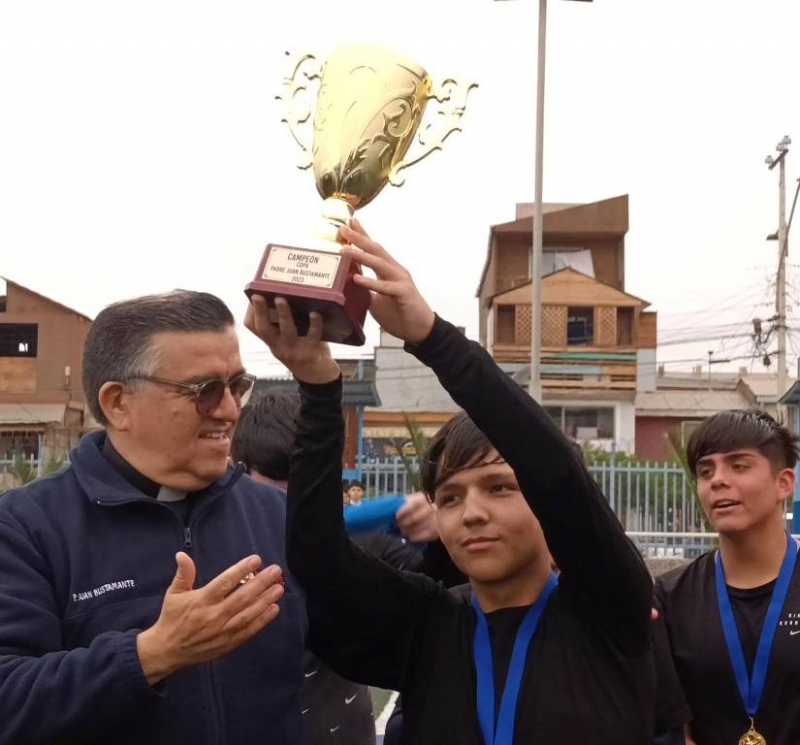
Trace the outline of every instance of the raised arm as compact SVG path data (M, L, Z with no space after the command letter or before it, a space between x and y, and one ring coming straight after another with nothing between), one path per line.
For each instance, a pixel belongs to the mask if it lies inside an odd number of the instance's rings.
M321 318L313 313L307 337L298 337L288 307L281 297L275 301L281 324L280 330L270 324L262 298L254 296L245 324L269 345L274 355L292 371L300 384L301 404L297 425L296 446L291 460L287 494L287 557L290 570L307 592L310 627L309 638L314 650L339 673L353 680L400 689L402 662L418 615L443 592L429 578L396 570L352 544L345 530L341 496L341 467L344 427L341 404L342 385L338 366L321 339Z
M647 645L653 583L638 552L625 533L605 499L568 440L541 407L524 390L499 369L485 349L467 339L456 328L436 316L418 292L408 272L381 247L359 230L344 228L341 236L356 246L343 249L377 274L375 279L356 275L356 281L375 293L370 310L383 328L406 342L406 349L431 368L457 404L464 408L514 470L527 501L541 523L552 554L560 569L562 586L574 588L570 595L592 610L592 616L633 653Z

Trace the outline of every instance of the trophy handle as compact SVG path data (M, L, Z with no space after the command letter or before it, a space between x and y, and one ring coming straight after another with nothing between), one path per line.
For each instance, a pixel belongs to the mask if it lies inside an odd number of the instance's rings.
M320 79L322 64L312 54L293 54L287 50L286 55L290 61L290 74L284 77L282 92L274 97L283 103L283 114L281 121L287 124L292 136L301 149L297 162L297 167L303 170L308 169L312 164L312 142L313 138L312 99L306 94L311 81Z
M471 90L478 87L477 83L460 83L451 77L443 81L429 96L429 103L433 98L437 103L434 113L429 122L423 123L417 135L417 140L421 149L400 161L391 169L388 179L393 186L401 186L405 180L405 169L419 162L436 150L441 150L444 142L454 131L461 131L460 121L465 111L468 96Z

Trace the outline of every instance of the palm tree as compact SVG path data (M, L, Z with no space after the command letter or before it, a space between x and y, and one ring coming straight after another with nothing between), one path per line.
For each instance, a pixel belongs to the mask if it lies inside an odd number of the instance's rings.
M403 417L405 426L408 433L408 441L400 444L395 438L393 444L403 465L407 479L407 491L412 492L422 491L422 482L420 470L420 460L427 452L429 440L422 427L408 414L404 412ZM411 448L407 447L410 442Z
M686 475L688 482L691 487L691 494L692 498L690 502L693 512L693 518L691 524L703 525L703 532L714 532L708 521L697 494L697 484L695 475L690 468L688 462L680 428L676 428L669 431L667 435L670 444L672 448L674 458L682 467Z

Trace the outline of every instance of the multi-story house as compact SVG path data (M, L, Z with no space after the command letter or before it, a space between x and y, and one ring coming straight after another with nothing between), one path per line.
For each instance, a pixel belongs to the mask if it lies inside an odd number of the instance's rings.
M86 412L81 379L81 354L91 319L79 313L14 282L0 279L0 460L11 460L18 456L38 458L48 457L63 458L84 432Z
M543 276L541 286L542 324L541 372L543 405L570 437L607 449L631 452L635 449L635 401L636 392L655 388L656 313L647 310L649 303L625 290L625 237L628 230L628 195L588 204L549 204L543 209ZM532 205L518 205L515 220L491 227L486 258L478 289L480 340L498 363L525 386L530 378L532 288L530 264L533 223Z

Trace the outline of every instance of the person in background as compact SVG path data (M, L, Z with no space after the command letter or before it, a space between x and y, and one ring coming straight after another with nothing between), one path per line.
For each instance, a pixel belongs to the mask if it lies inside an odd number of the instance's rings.
M349 505L356 506L360 505L365 494L365 487L364 483L358 480L352 480L349 484L347 492L349 497Z
M709 523L719 536L719 549L705 553L686 566L664 573L656 581L656 595L667 629L676 668L693 715L687 734L696 745L727 745L731 743L795 745L800 742L800 713L797 692L800 688L800 588L800 574L796 562L798 543L787 531L783 510L795 491L798 437L764 411L731 409L708 417L693 430L686 447L687 463L696 480L698 497Z

